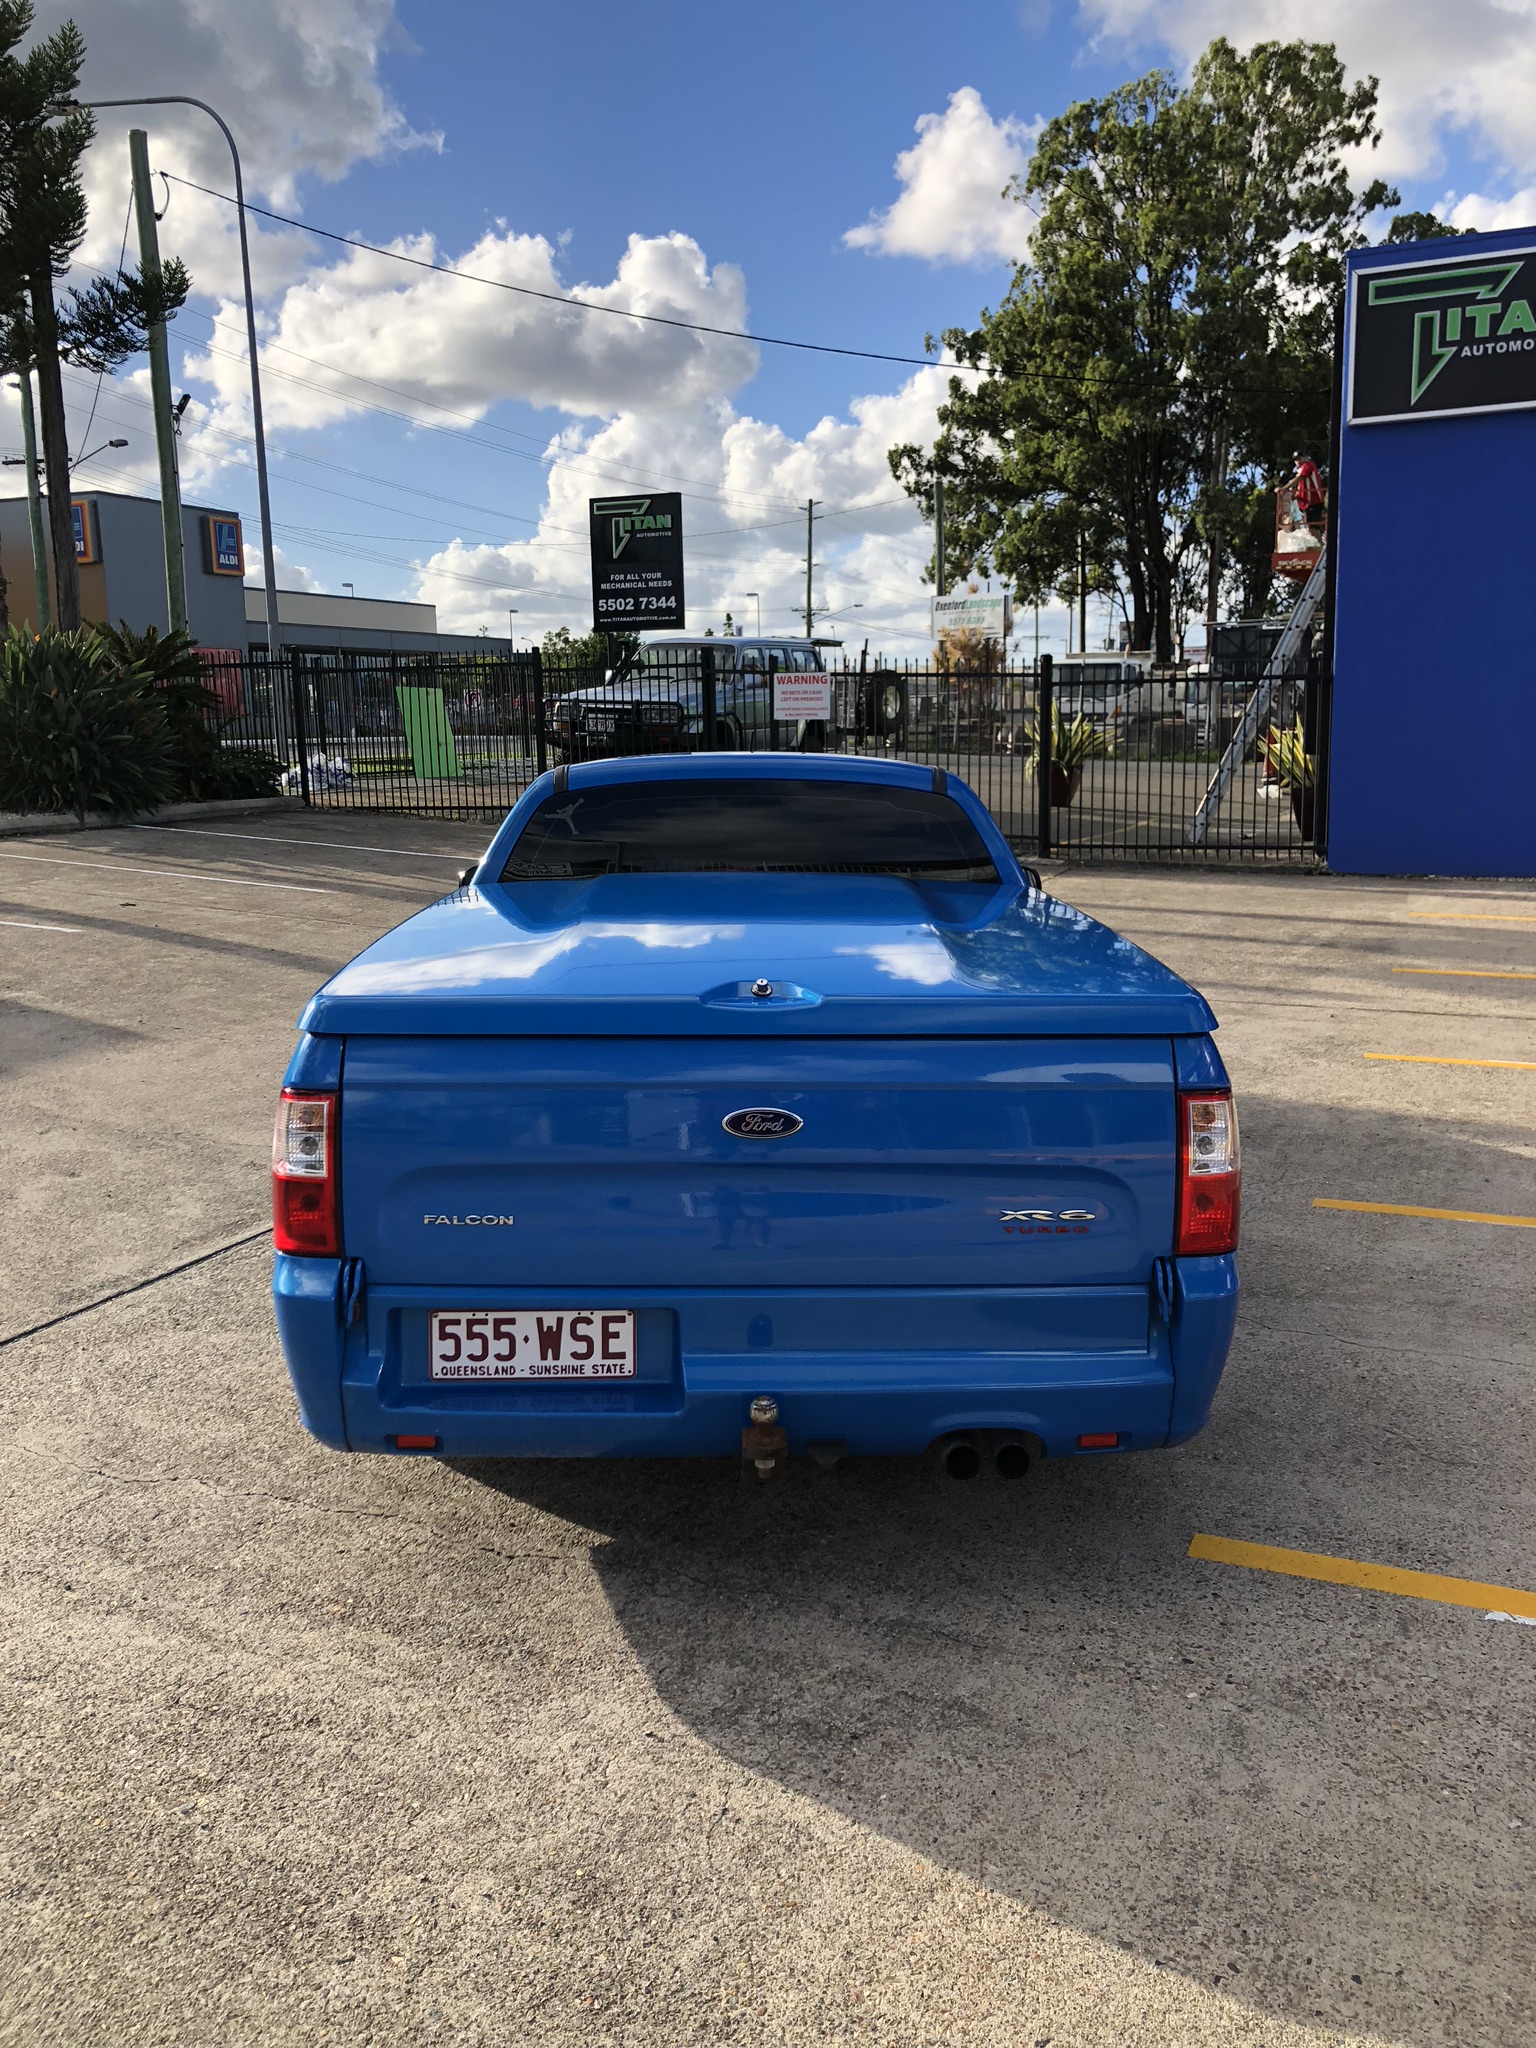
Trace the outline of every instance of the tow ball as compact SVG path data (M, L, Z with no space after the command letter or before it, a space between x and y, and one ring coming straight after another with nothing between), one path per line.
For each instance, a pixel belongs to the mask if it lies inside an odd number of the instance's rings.
M773 1397L761 1396L753 1399L749 1410L750 1424L742 1429L741 1445L743 1465L754 1468L759 1480L765 1482L782 1473L787 1457L787 1434L778 1422L779 1408Z

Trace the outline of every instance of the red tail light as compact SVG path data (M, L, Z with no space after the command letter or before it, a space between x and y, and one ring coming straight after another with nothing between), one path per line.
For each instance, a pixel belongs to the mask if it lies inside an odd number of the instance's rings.
M338 1208L337 1095L284 1089L278 1109L273 1148L274 1243L278 1252L339 1258L341 1251Z
M1234 1251L1238 1243L1241 1177L1236 1109L1229 1093L1202 1092L1179 1094L1180 1157L1174 1255L1222 1254Z

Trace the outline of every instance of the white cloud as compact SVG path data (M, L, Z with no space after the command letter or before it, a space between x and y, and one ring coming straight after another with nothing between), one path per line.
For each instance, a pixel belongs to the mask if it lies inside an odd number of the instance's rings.
M79 96L89 99L175 92L206 100L228 121L241 153L247 196L293 212L303 177L339 178L356 163L439 141L413 131L380 80L380 54L392 43L406 45L390 0L134 0L71 0L69 11L84 35L87 53ZM226 194L232 190L231 160L225 140L205 112L162 105L98 113L98 140L86 159L85 180L93 218L80 258L88 266L116 266L128 198L127 129L145 127L155 168ZM240 279L234 212L227 202L174 184L161 233L162 250L182 255L203 293L235 293ZM314 261L316 243L292 230L268 229L250 220L252 263L258 294L301 276Z
M1081 0L1081 12L1100 40L1153 43L1190 62L1215 35L1225 35L1244 49L1260 39L1295 37L1334 42L1351 76L1379 75L1383 145L1368 161L1386 177L1431 176L1441 161L1441 134L1446 128L1465 130L1476 148L1518 172L1536 169L1536 0L1396 0L1312 0L1303 17L1287 0Z
M307 566L295 560L274 539L273 558L276 582L280 590L322 593L329 587ZM245 585L261 588L264 584L264 563L258 531L243 531L245 562Z
M1025 123L1009 117L993 120L975 87L966 86L952 94L945 112L924 114L916 124L919 141L896 158L895 170L903 190L890 207L844 235L846 244L890 255L916 256L936 262L969 263L1018 262L1027 242L1029 215L1017 201L1001 197L1006 184L1025 170L1041 122Z
M603 416L642 403L659 413L698 404L736 389L757 367L757 349L745 340L580 310L584 304L733 329L746 322L745 283L730 264L710 269L698 244L682 234L632 238L610 283L565 286L555 267L555 251L543 237L491 231L456 259L443 258L430 236L394 244L409 255L553 296L552 303L359 251L289 287L266 326L262 351L271 350L264 402L273 427L312 428L332 424L369 405L399 406L401 395L479 418L500 402L514 399L583 416ZM187 362L187 375L204 378L218 393L217 429L244 432L249 413L241 310L224 306L216 351ZM344 366L366 362L369 383L348 381Z
M1478 194L1470 194L1444 202L1436 210L1453 225L1464 230L1473 229L1488 231L1531 227L1536 221L1536 187L1528 185L1508 198L1497 200Z
M504 632L508 605L518 607L518 636L565 624L582 629L588 614L587 499L615 478L633 474L683 491L690 627L720 626L729 607L737 623L754 631L759 611L746 592L759 592L764 632L803 631L805 500L816 499L814 603L834 615L816 630L841 633L852 647L869 635L873 647L927 646L927 598L921 579L930 538L889 472L886 451L900 441L930 442L948 374L937 366L917 371L896 393L855 399L848 418L825 417L800 440L719 400L670 413L626 411L593 432L572 426L554 441L546 511L536 536L494 547L455 542L422 564L417 594L436 603L443 630L471 633L483 624Z
M359 161L420 142L378 76L381 52L391 42L409 47L389 0L160 0L72 0L68 11L84 35L87 53L80 96L90 98L178 92L210 102L229 123L241 149L247 185L285 204L296 196L298 178L309 172L334 180ZM202 171L228 174L228 149L206 116L191 109L147 108L126 118L159 131L183 131Z

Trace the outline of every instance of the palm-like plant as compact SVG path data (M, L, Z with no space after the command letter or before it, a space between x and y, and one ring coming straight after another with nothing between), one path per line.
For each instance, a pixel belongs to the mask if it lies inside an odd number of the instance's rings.
M174 749L162 703L135 672L123 668L90 630L65 632L49 627L39 636L14 628L0 642L0 811L74 813L82 822L89 811L124 817L155 809L177 794Z
M1309 790L1314 787L1316 763L1315 756L1308 752L1302 718L1298 714L1291 729L1270 726L1261 737L1259 744L1267 775L1286 790Z
M1087 762L1110 757L1114 747L1113 736L1080 712L1065 721L1054 702L1051 707L1052 801L1059 804L1071 803ZM1025 721L1023 728L1026 766L1031 773L1038 773L1040 755L1039 740L1039 721Z

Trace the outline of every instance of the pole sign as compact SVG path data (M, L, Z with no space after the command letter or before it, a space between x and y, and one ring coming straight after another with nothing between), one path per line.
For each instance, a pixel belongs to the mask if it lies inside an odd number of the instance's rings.
M1399 267L1358 269L1354 274L1348 377L1350 425L1536 407L1536 248L1473 261L1449 256Z
M237 517L207 515L204 524L205 566L210 574L244 577L244 561L241 523Z
M97 564L101 560L93 503L83 499L71 499L70 504L74 552L76 563L83 566Z
M601 631L622 628L681 628L685 625L681 501L679 493L596 498L589 500L594 626Z
M1007 594L992 595L960 591L947 597L935 596L931 604L931 630L936 638L943 631L972 630L996 640L1004 639L1012 628L1011 601Z

